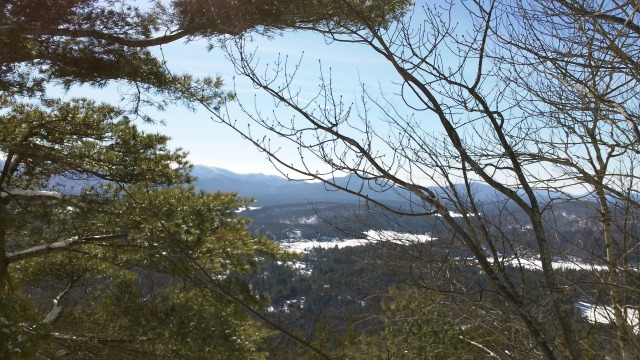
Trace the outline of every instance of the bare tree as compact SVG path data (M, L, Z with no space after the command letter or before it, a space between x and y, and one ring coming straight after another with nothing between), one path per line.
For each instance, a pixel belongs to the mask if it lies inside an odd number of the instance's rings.
M404 216L438 216L450 231L454 243L467 249L499 298L491 305L507 317L515 314L527 335L519 338L530 357L583 359L589 351L587 336L577 324L581 317L575 305L580 294L612 306L621 358L638 357L637 337L627 309L635 304L634 276L637 266L637 162L639 133L637 123L637 76L638 26L634 23L639 5L633 2L521 1L466 1L459 5L428 4L395 23L377 22L347 3L345 7L363 26L339 25L320 29L329 40L368 47L391 65L400 80L395 101L386 96L381 101L364 86L359 102L347 103L332 87L331 72L322 71L323 80L311 102L301 101L294 80L299 67L284 60L265 66L240 38L227 48L237 71L293 113L267 115L259 109L244 107L253 129L226 114L211 110L216 120L231 126L266 154L284 175L320 180L339 189L361 196L370 204ZM602 254L582 248L579 239L566 239L557 228L559 206L571 202L596 211L589 220L594 243L604 249ZM589 265L599 260L605 269L596 268L587 281L602 291L590 293L553 263L555 258L577 254L589 252ZM395 191L407 201L402 207L393 207L362 190L366 187L379 191ZM539 261L539 282L528 282L519 270L532 255ZM274 136L298 151L299 159L287 159L268 140ZM359 186L334 181L341 174L349 174ZM529 294L542 287L538 302L530 302ZM481 188L489 185L492 196L482 196Z
M597 2L552 1L505 7L508 19L521 19L519 30L512 29L504 36L496 34L502 45L496 55L513 65L522 64L527 70L509 75L513 88L524 115L532 118L541 126L535 141L538 145L539 152L525 155L535 162L540 162L571 184L584 187L594 198L603 240L604 252L601 263L606 264L607 273L601 281L611 306L622 358L638 358L640 350L633 327L633 314L625 309L636 305L637 292L629 282L633 277L634 267L631 262L638 241L633 241L637 220L637 170L638 142L640 138L638 127L638 69L637 64L639 31L635 22L640 5L636 2ZM551 186L551 181L542 177L540 183Z

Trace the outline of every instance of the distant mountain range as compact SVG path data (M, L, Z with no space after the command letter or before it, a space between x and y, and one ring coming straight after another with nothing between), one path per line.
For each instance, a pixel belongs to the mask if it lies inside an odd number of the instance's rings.
M255 199L254 206L262 207L280 205L326 203L338 203L351 205L364 204L365 200L361 197L339 190L321 182L299 181L292 181L280 176L260 174L239 174L228 170L200 165L194 165L192 173L197 179L194 185L199 189L211 192L219 191L226 192L234 192L242 197ZM405 210L411 205L415 206L420 203L415 196L405 189L386 183L365 182L354 175L338 177L333 180L336 184L372 199L379 201L393 208L401 208ZM472 183L475 200L485 203L492 203L504 197L491 187L482 183ZM56 177L50 182L66 186L67 193L76 194L83 185L93 180L72 180L61 177ZM556 192L537 190L538 199L544 202L552 198L566 198L563 194ZM447 198L441 188L431 187L432 192L442 195L443 200ZM581 200L593 200L593 197L584 195ZM523 191L518 191L519 195L526 200ZM0 158L0 167L5 162ZM467 193L462 189L461 193Z
M235 192L244 197L252 197L257 200L253 205L259 208L245 211L241 215L253 219L249 229L255 233L265 235L276 241L286 241L297 238L324 241L336 238L355 238L370 229L377 229L416 234L432 233L445 234L449 231L437 216L430 217L398 216L382 211L378 208L364 205L364 200L342 191L329 191L326 185L315 182L289 181L281 177L258 174L237 174L226 170L196 166L193 173L198 179L194 184L201 190ZM597 206L585 206L584 197L581 201L560 201L545 209L544 217L559 234L553 245L557 250L579 256L597 252L598 236L592 235L598 232L598 222L588 220L597 218ZM506 231L517 234L520 239L533 239L526 214L513 203L505 208L502 195L486 184L472 183L473 193L476 200L484 204L480 211ZM409 203L407 190L392 188L382 193L380 188L370 187L352 177L334 179L340 184L390 205L407 209ZM563 197L561 193L539 190L536 194L541 202ZM443 189L432 187L433 192L441 195L446 204ZM583 239L577 248L573 241L577 238Z
M238 174L224 169L195 165L192 174L198 178L195 184L199 189L210 191L234 192L243 197L255 198L255 206L264 206L326 202L350 204L363 203L363 199L354 195L341 191L320 182L291 181L279 176L259 174ZM353 175L334 179L336 183L349 189L394 207L406 207L410 203L407 199L412 198L411 194L404 189L383 184L365 183ZM482 202L490 203L504 197L495 190L486 184L474 183L473 188L475 199ZM537 194L539 199L544 202L552 198L566 198L562 193L539 190ZM431 190L436 194L444 192L439 188L433 186ZM522 191L519 195L526 199Z
M323 202L344 203L350 204L363 203L362 199L354 195L341 191L319 182L293 181L278 176L259 174L238 174L227 170L195 165L192 174L197 177L195 184L197 188L208 191L234 192L243 197L255 199L255 206L266 206ZM362 181L347 177L336 178L337 183L375 198L388 204L400 206L404 201L400 193L393 188L383 192L381 187L370 186L363 186Z

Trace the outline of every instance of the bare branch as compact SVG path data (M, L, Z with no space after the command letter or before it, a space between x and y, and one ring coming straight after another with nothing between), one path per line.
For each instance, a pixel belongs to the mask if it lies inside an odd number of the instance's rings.
M123 239L127 234L109 234L107 235L100 235L79 237L75 237L49 244L38 245L25 250L6 254L6 260L8 264L14 263L20 261L45 255L50 255L62 252L67 251L77 246L99 241L109 241Z
M11 197L28 197L26 198L33 197L31 198L39 197L62 198L62 195L58 192L54 191L32 190L3 190L0 194L0 198Z
M47 324L51 324L57 320L62 312L62 307L60 306L60 302L63 296L67 294L71 288L75 280L69 283L67 287L52 300L52 308L42 321L43 323Z

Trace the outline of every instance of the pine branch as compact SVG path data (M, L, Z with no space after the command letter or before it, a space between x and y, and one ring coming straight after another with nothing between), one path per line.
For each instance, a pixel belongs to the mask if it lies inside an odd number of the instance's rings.
M27 36L59 36L71 38L88 38L106 41L111 43L129 47L149 47L167 44L188 36L191 33L187 31L180 31L167 35L150 38L142 38L138 39L118 36L97 30L91 29L65 29L50 27L22 27L10 25L8 26L0 26L0 33L8 33Z

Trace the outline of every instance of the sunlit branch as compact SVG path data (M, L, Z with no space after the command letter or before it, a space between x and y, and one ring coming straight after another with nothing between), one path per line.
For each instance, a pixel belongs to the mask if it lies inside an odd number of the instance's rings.
M25 250L9 253L6 254L6 260L8 264L18 262L23 260L47 255L51 255L70 250L74 247L84 244L101 241L109 241L122 239L127 235L123 234L109 234L107 235L100 235L79 237L79 236L57 242L35 246Z

